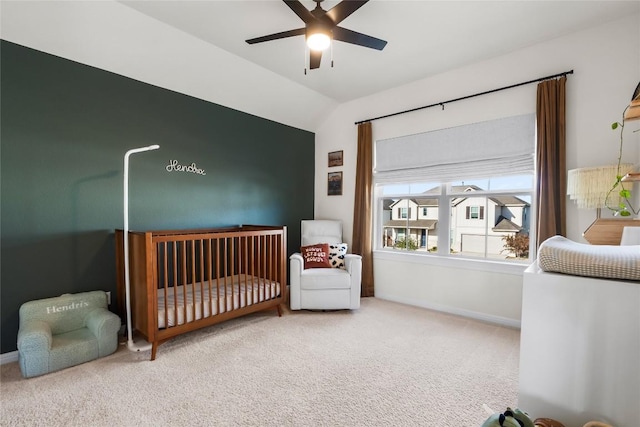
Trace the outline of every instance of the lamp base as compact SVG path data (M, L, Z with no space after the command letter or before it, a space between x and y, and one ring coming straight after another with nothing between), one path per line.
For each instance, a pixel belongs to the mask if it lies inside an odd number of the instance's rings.
M607 219L597 218L587 229L583 234L583 236L591 245L620 245L623 229L626 226L640 226L640 219Z
M640 181L640 173L638 172L629 172L620 180L623 182L636 182Z
M140 339L139 338L137 342L135 342L131 340L127 342L127 348L131 351L137 352L144 351L148 351L152 349L152 344L151 344L144 340Z

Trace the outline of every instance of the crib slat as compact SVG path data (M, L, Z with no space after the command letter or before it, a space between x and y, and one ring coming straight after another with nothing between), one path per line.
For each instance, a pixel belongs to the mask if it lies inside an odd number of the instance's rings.
M215 314L213 308L212 283L212 239L207 239L207 254L206 261L207 277L208 289L209 301L208 299L209 312L212 317Z
M162 249L164 253L163 266L163 286L164 308L164 324L166 328L169 324L168 319L169 305L168 298L168 287L169 283L168 272L168 254L167 250L168 242L162 242L157 245L162 245Z
M266 277L264 267L266 264L267 255L266 244L266 240L267 236L260 236L260 246L259 250L261 255L260 262L259 274L262 279L262 285L264 289L264 298L267 299L267 290L265 286L266 281Z
M216 238L216 253L215 257L216 261L216 284L217 302L216 300L218 314L222 311L221 302L220 297L221 299L220 288L220 262L221 258L220 253L220 239Z
M183 319L182 323L185 323L187 318L187 306L188 300L187 287L188 279L187 274L188 270L187 257L187 241L185 240L181 242L182 244L182 253L181 257L182 273L182 282L183 306L182 304ZM176 321L176 325L180 323Z
M271 257L273 265L274 270L273 274L270 278L270 284L271 282L270 288L273 296L275 299L276 293L276 287L275 285L278 274L279 269L278 268L278 260L277 256L275 256L278 252L279 243L277 239L273 239L274 244L274 248L272 257Z
M259 290L259 282L256 287L256 282L255 265L256 237L252 237L250 241L251 241L251 249L249 253L251 254L250 271L250 275L252 283L251 295L252 299L252 303L256 303L260 301ZM257 288L258 293L256 297L255 292Z
M216 291L216 308L218 313L221 313L223 308L221 304L221 300L222 296L221 291L221 276L220 272L221 268L221 259L220 238L214 239L215 245L213 245L215 248L215 252L214 256L215 262L215 267L214 272Z
M196 240L191 240L187 243L191 249L191 317L192 321L196 321L196 307L197 303L196 298ZM184 323L188 323L189 321L188 319L184 319Z
M223 240L224 244L224 253L223 257L224 263L223 267L224 271L223 279L224 293L224 302L225 312L228 312L229 310L227 298L227 285L228 269L228 265L230 261L230 257L228 247L228 237Z
M271 236L265 236L265 241L266 251L265 249L266 256L264 270L265 295L266 299L267 293L270 299L271 297L270 287L271 267L271 257L269 253L272 249Z
M178 242L173 242L172 245L173 251L172 249L173 257L172 267L173 273L173 282L174 304L174 325L178 325L178 310L179 310L177 289L178 283ZM168 327L168 323L166 326Z
M203 253L204 243L202 239L199 239L199 263L200 271L197 280L199 284L200 288L200 296L198 304L200 307L201 312L200 314L201 318L205 317L204 304L205 293L204 292L204 255Z
M263 292L263 300L267 300L267 296L265 284L265 276L263 267L266 257L266 253L264 245L265 237L260 235L259 239L258 250L259 259L258 264L258 271L257 273L260 278L261 288Z
M249 259L248 244L249 239L246 236L241 238L243 240L244 258L243 268L244 272L245 292L245 305L250 305L249 296L249 278L248 263Z
M228 275L229 275L230 287L230 292L229 311L234 310L235 304L234 297L235 289L235 285L233 277L232 277L234 273L237 260L235 249L235 239L233 236L229 241L228 255L230 259Z
M258 263L258 269L257 273L260 278L261 288L263 295L263 299L265 300L268 298L266 290L265 283L264 264L266 259L265 240L265 236L259 236L258 251L259 260Z

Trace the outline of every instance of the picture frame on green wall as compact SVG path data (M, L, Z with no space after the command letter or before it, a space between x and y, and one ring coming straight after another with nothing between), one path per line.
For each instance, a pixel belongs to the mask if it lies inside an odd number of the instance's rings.
M342 176L342 172L328 172L328 196L338 195L342 195L343 180Z

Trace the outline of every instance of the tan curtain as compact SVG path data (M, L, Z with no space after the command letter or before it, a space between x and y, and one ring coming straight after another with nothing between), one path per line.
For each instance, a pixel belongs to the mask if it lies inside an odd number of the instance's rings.
M537 243L538 247L545 239L555 235L566 236L566 126L565 100L566 75L556 80L549 80L541 82L537 88L537 204Z
M358 141L355 194L353 227L352 252L362 256L362 280L361 297L374 296L374 288L372 242L372 193L373 189L372 180L373 154L372 127L370 122L358 124Z

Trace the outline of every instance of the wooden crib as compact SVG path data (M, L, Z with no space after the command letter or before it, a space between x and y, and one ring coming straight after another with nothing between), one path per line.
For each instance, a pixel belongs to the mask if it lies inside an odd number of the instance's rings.
M151 360L155 359L158 346L175 336L260 310L275 309L281 315L280 304L285 301L286 285L286 227L254 226L239 226L210 229L150 231L144 232L129 232L130 286L132 329L152 344ZM123 319L126 312L124 262L124 230L116 230L116 254L118 305Z

